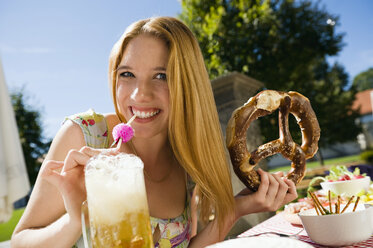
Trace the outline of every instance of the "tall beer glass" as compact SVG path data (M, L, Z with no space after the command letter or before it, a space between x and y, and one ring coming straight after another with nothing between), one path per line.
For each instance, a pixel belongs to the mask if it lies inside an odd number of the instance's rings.
M143 162L137 156L129 154L121 154L114 156L100 154L90 159L85 168L85 181L86 185L90 232L90 242L88 242L85 225L85 211L83 205L82 212L82 222L84 242L86 247L91 246L95 248L104 247L119 247L142 248L153 247L152 237L146 193L143 172Z

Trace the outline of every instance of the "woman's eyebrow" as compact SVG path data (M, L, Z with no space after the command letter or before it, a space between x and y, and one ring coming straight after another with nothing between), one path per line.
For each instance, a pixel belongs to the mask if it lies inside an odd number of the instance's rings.
M152 70L159 71L166 71L166 68L161 66L160 67L156 67Z
M118 66L116 70L117 71L121 69L130 69L128 70L133 69L129 66L123 65L119 66Z
M133 69L129 66L125 65L120 65L122 66L118 66L116 70L116 71L121 70L131 70ZM166 68L162 66L159 66L152 69L155 71L166 71Z

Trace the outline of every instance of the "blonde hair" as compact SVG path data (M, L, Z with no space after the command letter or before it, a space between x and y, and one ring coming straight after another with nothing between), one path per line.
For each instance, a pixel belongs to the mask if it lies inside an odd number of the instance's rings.
M123 115L119 111L116 96L117 69L127 45L135 37L141 34L150 34L165 41L169 49L169 59L166 73L170 97L170 108L168 138L176 158L197 185L201 219L206 220L212 212L218 219L219 226L223 224L222 220L234 211L234 201L231 180L221 129L211 86L199 45L193 34L187 26L177 19L170 17L158 17L138 21L129 26L112 50L109 61L109 81L116 112L121 121L125 120Z

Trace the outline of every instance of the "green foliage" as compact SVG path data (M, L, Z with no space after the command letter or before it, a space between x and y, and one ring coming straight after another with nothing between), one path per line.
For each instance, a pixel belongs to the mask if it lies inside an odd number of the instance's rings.
M283 91L297 91L309 98L319 120L322 132L320 143L321 148L333 143L355 139L361 129L355 125L355 120L359 115L351 107L355 97L356 87L351 87L348 91L348 76L341 65L335 64L331 66L327 63L326 57L338 54L342 47L343 34L336 33L335 28L339 23L339 19L320 7L318 2L311 1L275 0L232 0L228 1L220 0L183 0L181 18L194 32L200 44L211 79L228 72L237 71L264 82L266 88ZM278 138L277 118L275 114L260 119L262 132L266 141ZM290 122L290 130L298 130L294 117ZM294 139L299 143L301 139L300 131L292 133Z
M11 239L12 234L22 215L24 211L24 208L20 209L18 209L13 211L12 216L8 222L4 223L0 223L0 242L7 241Z
M363 152L360 155L361 159L366 162L372 164L373 164L373 150L367 150Z
M23 153L25 160L28 174L31 185L34 185L41 163L40 159L45 155L49 147L51 141L47 141L43 136L42 131L41 116L39 111L34 109L29 105L27 103L27 98L24 93L23 88L17 92L11 93L11 99L15 115L22 147Z
M357 92L355 87L353 86L348 90L344 90L348 84L348 76L344 71L343 67L337 64L335 64L331 67L324 61L314 68L313 78L309 84L304 86L306 89L305 94L310 100L317 115L321 129L322 135L319 143L322 148L334 143L355 140L357 135L361 132L361 128L357 125L355 121L361 115L356 111L351 108Z
M363 162L359 154L357 155L351 155L343 157L334 158L328 159L325 160L325 166L328 167L335 165L341 165L341 164L345 165L362 163ZM290 161L289 164L290 165L278 167L268 170L272 173L279 171L287 172L291 170ZM307 169L314 169L318 168L322 166L319 161L314 161L312 162L307 162ZM305 176L308 177L308 175Z
M353 85L357 88L358 91L362 91L373 88L373 68L369 68L369 69L365 71L360 73L356 76L355 77L353 81Z

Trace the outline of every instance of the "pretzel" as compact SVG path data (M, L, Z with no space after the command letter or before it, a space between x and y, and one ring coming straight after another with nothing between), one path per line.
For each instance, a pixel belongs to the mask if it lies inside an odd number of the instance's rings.
M348 202L343 209L342 211L341 208L341 197L339 194L337 197L337 202L335 202L335 210L333 213L332 209L331 200L330 193L331 195L330 189L328 192L329 200L329 211L326 209L324 207L321 203L317 197L314 192L308 191L308 192L312 199L314 204L317 215L322 215L337 214L341 214L345 212L345 211L354 199L355 196L352 196L349 200ZM359 198L358 196L353 209L352 212L355 212L356 208L358 204L360 196Z
M250 190L257 191L260 184L260 176L254 168L259 161L269 156L280 153L287 159L292 161L291 169L286 178L291 180L296 184L302 180L305 174L306 165L305 160L313 157L318 149L318 141L320 137L320 128L315 114L308 99L299 93L292 91L287 93L271 90L264 90L248 100L249 101L234 111L228 123L226 133L226 141L235 174ZM279 108L279 138L260 146L255 150L250 153L247 149L246 142L246 132L252 121L260 117L271 114ZM294 115L301 130L302 136L302 142L301 146L294 142L289 131L288 122L289 113Z

